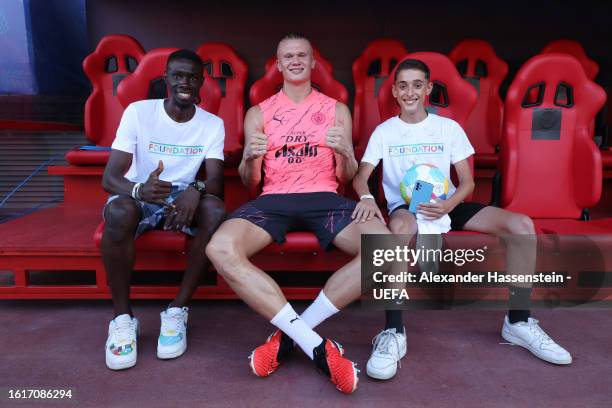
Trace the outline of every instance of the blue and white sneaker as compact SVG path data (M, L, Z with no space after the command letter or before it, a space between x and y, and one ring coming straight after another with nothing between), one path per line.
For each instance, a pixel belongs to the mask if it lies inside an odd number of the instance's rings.
M161 359L172 359L181 356L186 350L187 346L186 333L188 317L188 308L184 307L180 308L176 307L172 307L165 310L160 313L161 321L161 325L160 334L158 339L157 352L157 357Z
M105 357L107 368L114 370L120 370L132 367L137 363L137 338L139 330L139 323L137 319L127 314L123 314L118 316L110 322L109 327L108 336L105 347Z

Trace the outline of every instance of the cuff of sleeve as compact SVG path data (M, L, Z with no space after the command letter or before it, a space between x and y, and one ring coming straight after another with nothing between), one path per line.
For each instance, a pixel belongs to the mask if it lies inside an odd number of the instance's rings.
M361 160L362 164L364 162L371 164L375 167L377 166L380 161L381 160L374 160L364 157Z
M132 145L117 144L113 143L113 144L111 147L112 149L121 151L132 154L134 153L134 146Z
M453 166L456 163L466 159L475 154L474 150L470 152L465 152L464 154L460 155L459 154L459 158L452 161Z

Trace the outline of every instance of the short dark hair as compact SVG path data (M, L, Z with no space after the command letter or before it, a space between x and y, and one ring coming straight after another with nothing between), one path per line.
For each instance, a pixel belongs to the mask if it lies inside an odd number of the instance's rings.
M194 52L190 50L186 49L180 49L173 52L169 55L167 62L167 67L173 60L186 60L191 61L199 67L203 72L203 63L201 58Z
M394 81L396 81L400 71L405 70L413 69L421 71L425 74L426 79L429 80L430 78L430 71L428 67L425 63L420 60L416 59L406 59L400 63L397 67L395 72Z

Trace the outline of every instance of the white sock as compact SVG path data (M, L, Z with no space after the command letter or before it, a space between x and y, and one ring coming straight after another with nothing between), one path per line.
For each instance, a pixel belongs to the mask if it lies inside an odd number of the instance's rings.
M300 317L309 327L313 329L328 318L339 312L339 311L331 301L326 296L322 290L318 296L308 308L302 313Z
M321 344L323 339L306 324L297 314L289 303L288 303L272 318L271 323L277 327L295 341L304 352L313 360L313 349Z

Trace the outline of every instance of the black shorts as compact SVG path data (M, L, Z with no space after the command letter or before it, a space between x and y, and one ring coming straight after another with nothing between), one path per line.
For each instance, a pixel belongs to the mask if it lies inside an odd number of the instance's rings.
M272 194L263 195L245 204L233 212L227 219L239 218L247 220L268 232L277 243L284 243L286 233L292 231L310 231L315 233L321 246L327 250L337 234L352 222L351 216L357 203L333 192L315 192L313 193Z
M481 210L488 206L477 202L463 202L459 204L448 214L451 220L451 229L456 231L463 230L463 228L468 221ZM408 211L410 205L406 204L403 204L394 209L392 213L399 209L404 209Z

